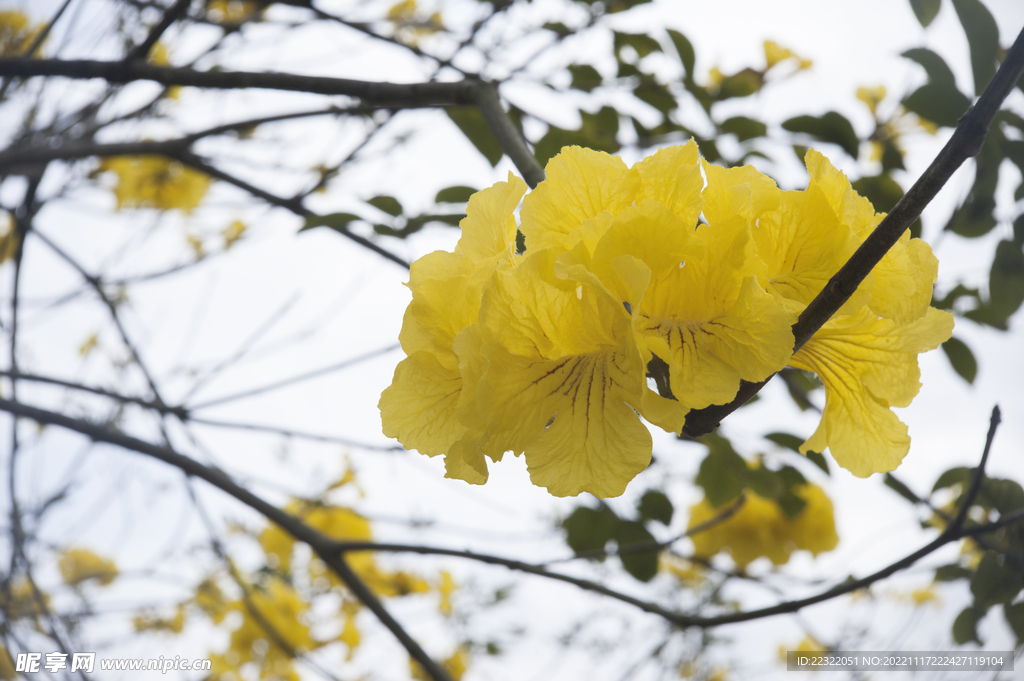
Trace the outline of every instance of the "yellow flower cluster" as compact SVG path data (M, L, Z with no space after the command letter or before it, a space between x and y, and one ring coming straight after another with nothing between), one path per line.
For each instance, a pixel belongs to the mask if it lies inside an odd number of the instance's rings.
M812 484L804 484L792 490L807 503L795 517L789 518L776 503L747 489L745 501L739 510L724 520L692 536L696 557L707 559L725 549L729 552L737 566L742 569L758 557L767 557L776 565L785 564L794 550L809 550L813 555L834 549L838 542L834 524L834 516L832 503L821 488ZM692 528L712 520L722 512L722 507L715 508L706 499L692 507L689 525Z
M89 580L95 579L100 584L105 586L111 584L118 575L119 571L113 561L105 559L86 549L70 549L63 552L58 563L61 574L65 583L71 586L77 586Z
M200 203L212 180L209 176L163 156L149 155L112 157L103 160L97 172L113 171L117 177L117 184L114 190L117 201L117 209L150 207L162 210L177 209L190 212Z
M523 199L526 183L513 176L471 197L456 251L430 253L412 264L409 286L413 294L399 337L406 354L379 403L385 434L426 455L445 454L447 476L481 484L488 477L485 456L497 462L507 450L524 455L533 482L560 497L588 491L600 497L616 496L650 461L653 440L637 414L672 433L681 430L688 410L729 403L742 381L762 381L788 364L819 373L826 386L826 406L820 427L804 446L819 452L829 446L836 461L859 476L894 469L910 447L905 428L888 408L907 405L919 388L916 356L951 336L952 316L928 307L938 266L927 245L905 235L843 309L794 357L791 326L806 305L880 221L868 201L854 193L846 177L813 150L806 158L811 181L806 191L783 191L752 166L728 169L703 163L694 142L661 150L629 168L616 156L569 146L547 164L547 179ZM668 367L669 384L661 395L647 387L647 366L655 358ZM517 254L515 210L522 198L519 227L528 251Z

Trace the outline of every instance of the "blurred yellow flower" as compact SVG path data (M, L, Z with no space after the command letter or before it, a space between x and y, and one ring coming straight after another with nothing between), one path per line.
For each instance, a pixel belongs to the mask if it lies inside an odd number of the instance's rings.
M732 516L691 537L695 548L695 556L705 559L726 550L741 570L758 557L767 557L776 565L786 564L794 550L809 550L813 555L834 549L838 542L835 529L832 503L821 488L811 483L794 487L793 491L807 503L795 517L788 517L776 502L746 490L746 502ZM706 499L691 508L689 527L694 527L717 517L723 509L713 507Z
M212 180L209 176L163 156L140 155L111 157L103 160L97 172L111 171L117 175L117 183L114 189L118 210L126 208L154 208L162 210L179 209L189 213L200 203Z
M18 57L23 56L42 29L42 25L33 25L27 16L20 11L9 10L0 12L0 57ZM36 53L32 56L38 56L38 47Z
M62 552L58 564L63 581L70 586L77 586L86 581L94 579L101 585L109 585L120 574L113 561L105 559L86 549L70 549Z
M453 681L460 681L468 667L470 660L469 650L461 645L452 655L441 663L442 668L446 671ZM410 658L410 671L413 678L417 681L431 681L431 677L425 672L420 664L414 660Z

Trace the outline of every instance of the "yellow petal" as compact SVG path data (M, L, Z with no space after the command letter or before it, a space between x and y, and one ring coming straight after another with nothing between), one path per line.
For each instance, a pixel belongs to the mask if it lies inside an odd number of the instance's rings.
M953 325L952 314L930 308L920 320L904 325L878 317L866 306L855 315L842 316L828 322L793 358L789 365L817 373L826 387L826 405L818 431L801 447L801 451L822 451L826 444L839 464L859 477L895 469L909 450L910 439L906 427L890 410L890 406L907 406L920 387L917 354L934 348L950 337Z
M553 273L555 252L545 251L529 256L515 270L497 274L481 310L481 324L486 342L481 351L490 364L477 389L480 411L487 425L485 452L524 451L532 481L560 497L587 491L601 497L620 495L629 481L650 463L651 437L631 406L640 404L645 370L632 335L630 317L622 303L604 290L571 280L558 279Z
M679 216L687 227L692 230L701 211L703 203L701 192L704 185L699 154L696 143L691 139L687 144L664 148L634 165L634 169L640 174L641 186L637 199L637 203L645 199L654 199Z
M570 250L580 238L573 233L582 223L606 211L616 214L634 202L640 185L638 172L627 168L621 159L605 153L577 147L567 147L547 163L546 178L524 200L521 212L521 229L525 237L527 248L535 251L553 247Z
M427 352L418 352L404 360L397 366L392 384L384 390L379 401L384 433L387 437L396 438L407 448L431 456L444 453L465 434L466 428L458 420L456 410L463 382L457 368L447 368L440 363L434 354Z
M460 222L462 234L455 251L464 254L472 261L488 260L509 262L515 253L516 225L513 213L527 189L526 182L509 172L507 182L499 182L471 196L467 205L467 217Z

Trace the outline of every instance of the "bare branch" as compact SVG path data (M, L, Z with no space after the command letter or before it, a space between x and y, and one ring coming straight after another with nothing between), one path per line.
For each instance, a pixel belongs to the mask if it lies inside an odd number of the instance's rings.
M351 569L336 549L336 543L299 519L285 512L239 485L223 472L204 465L167 447L152 444L97 424L0 398L0 411L32 419L42 424L54 425L83 434L97 442L104 442L146 455L178 468L187 474L204 480L255 510L299 540L306 543L330 566L353 593L392 633L415 660L421 664L435 681L451 681L449 675L435 662L422 649L390 614L366 585Z

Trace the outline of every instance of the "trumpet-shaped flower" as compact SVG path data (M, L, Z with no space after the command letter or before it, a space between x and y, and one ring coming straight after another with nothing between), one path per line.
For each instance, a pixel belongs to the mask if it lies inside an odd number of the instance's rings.
M827 446L838 463L860 477L895 469L909 450L910 440L906 426L891 412L890 407L907 407L920 388L917 354L935 348L952 334L952 315L930 308L931 291L937 272L937 262L927 244L905 233L833 319L827 322L790 361L791 366L817 373L826 387L826 406L817 431L803 444L802 451L823 451ZM784 192L780 210L768 218L756 234L759 254L767 266L767 289L799 310L806 306L882 219L865 199L855 193L846 177L817 152L809 151L806 158L810 182L805 192Z

